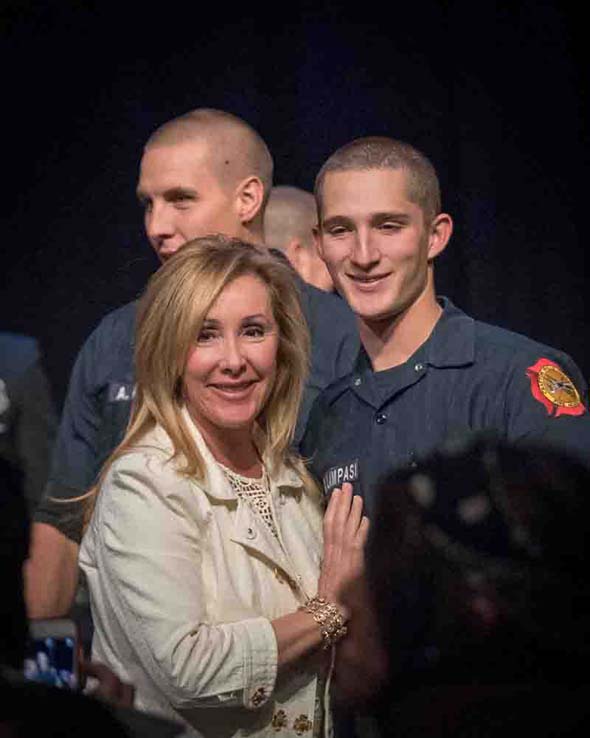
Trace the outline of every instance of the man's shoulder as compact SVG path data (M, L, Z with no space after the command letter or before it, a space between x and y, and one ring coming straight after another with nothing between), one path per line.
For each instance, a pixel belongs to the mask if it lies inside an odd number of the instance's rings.
M571 358L563 351L538 341L525 335L494 325L475 320L474 324L475 328L475 340L476 352L486 355L490 360L507 362L512 364L516 364L543 357L559 361L572 362Z
M103 317L93 331L93 335L112 334L120 335L126 337L133 334L135 327L135 323L137 311L137 301L133 301L113 310Z
M130 399L129 395L133 381L133 349L137 303L129 303L107 314L94 329L79 349L71 380L76 386L80 386L80 381L92 395L108 384L113 384L108 393L111 400Z
M112 311L103 317L88 337L80 350L80 354L95 353L100 354L101 361L110 357L116 357L121 350L131 350L133 344L137 306L137 302L131 302Z

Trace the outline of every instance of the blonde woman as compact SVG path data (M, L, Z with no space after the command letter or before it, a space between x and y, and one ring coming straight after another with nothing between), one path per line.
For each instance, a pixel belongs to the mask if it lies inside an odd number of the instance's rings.
M105 467L95 500L95 509L81 547L80 564L88 580L95 630L93 657L111 667L121 679L136 685L136 707L185 721L190 734L206 736L321 735L331 728L324 691L330 650L346 632L347 611L340 602L343 589L360 567L368 523L349 485L333 494L322 525L322 500L303 464L290 449L307 366L309 340L290 268L274 257L238 240L218 236L194 240L159 270L150 281L140 307L136 343L137 386L134 409L126 436Z

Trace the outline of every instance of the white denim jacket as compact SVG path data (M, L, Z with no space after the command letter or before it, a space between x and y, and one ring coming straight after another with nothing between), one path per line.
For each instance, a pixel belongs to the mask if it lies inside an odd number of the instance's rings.
M321 501L307 494L297 473L285 467L270 473L273 511L281 543L248 504L237 497L185 409L184 418L206 463L206 478L202 483L179 474L170 460L172 444L160 426L147 434L139 447L115 461L102 486L91 522L81 544L80 565L88 581L94 625L93 658L108 665L120 678L135 685L137 708L185 721L189 735L222 738L237 736L312 736L318 672L310 659L277 679L277 643L270 621L293 611L317 591L321 550Z

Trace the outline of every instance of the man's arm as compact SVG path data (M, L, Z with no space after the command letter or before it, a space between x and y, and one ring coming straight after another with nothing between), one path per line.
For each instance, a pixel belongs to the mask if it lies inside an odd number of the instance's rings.
M588 410L588 389L582 374L571 358L564 353L549 349L538 354L532 355L524 362L520 357L517 361L518 369L512 373L505 394L508 439L515 442L524 441L551 445L576 456L584 463L588 464L590 460L590 414Z
M29 558L25 565L25 595L28 617L33 618L43 618L64 616L70 609L74 599L78 578L78 544L52 525L34 522L32 526Z
M77 559L79 544L83 533L84 503L81 499L94 483L98 467L98 441L102 419L100 401L102 369L109 346L113 350L109 325L103 321L87 340L79 353L72 372L54 451L50 476L42 499L34 516L30 554L26 567L25 595L29 617L36 618L63 616L70 608L75 594L78 574Z

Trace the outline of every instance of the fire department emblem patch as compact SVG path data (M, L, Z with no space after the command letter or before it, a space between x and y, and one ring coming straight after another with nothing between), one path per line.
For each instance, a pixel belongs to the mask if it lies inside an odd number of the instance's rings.
M526 370L531 383L531 391L534 398L544 405L548 414L557 417L561 415L582 415L586 410L578 391L572 381L560 368L557 364L545 358L540 358L535 364Z

